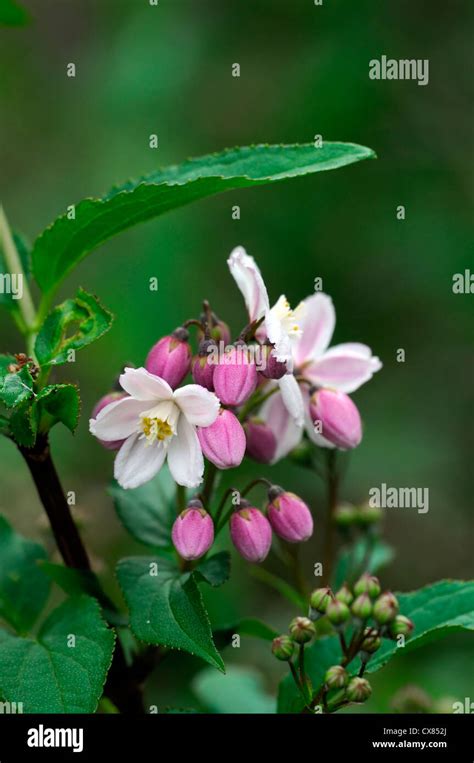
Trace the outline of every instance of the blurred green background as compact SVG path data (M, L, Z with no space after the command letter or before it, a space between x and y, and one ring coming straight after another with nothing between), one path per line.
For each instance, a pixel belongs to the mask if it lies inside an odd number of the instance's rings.
M384 369L354 396L366 423L363 444L352 454L342 493L345 500L364 501L372 485L429 487L430 513L395 508L386 512L385 535L399 556L383 573L383 585L405 591L444 577L468 578L473 576L472 468L473 436L473 295L453 295L452 275L472 267L472 93L470 87L472 8L467 0L439 3L405 0L387 2L328 0L316 7L311 0L160 0L156 8L144 0L24 0L33 20L29 27L0 29L0 92L1 198L13 227L32 238L69 205L88 195L99 195L114 184L195 155L251 143L310 142L319 133L327 140L359 142L376 150L378 160L269 187L229 193L174 212L114 239L83 262L62 286L61 297L69 296L79 284L98 295L117 318L110 333L57 374L80 385L84 414L75 438L57 428L51 437L65 489L77 492L76 514L99 571L113 591L112 569L118 556L139 551L120 526L105 490L112 474L112 458L88 434L87 415L126 361L141 365L151 345L185 319L197 314L204 296L236 332L245 322L243 302L227 270L226 257L240 243L258 260L273 301L284 291L293 305L312 291L314 278L320 276L338 311L334 342L364 341L383 359ZM365 709L388 711L393 690L413 681L436 696L466 697L473 682L464 664L474 656L472 638L452 637L438 646L397 659L393 668L374 679L379 688ZM257 614L277 628L286 628L292 609L250 577L248 566L235 560L233 581L210 598L211 615L223 619ZM11 442L0 441L1 485L0 510L26 535L40 537L53 549L33 487ZM320 484L295 464L262 469L246 464L249 474L265 473L301 493L314 507L317 528L305 557L305 572L310 580L314 561L320 558L324 492ZM367 75L370 58L429 58L430 80L427 88L410 81L371 81ZM243 638L241 649L226 649L226 662L260 666L266 690L273 691L285 668L274 664L265 645ZM176 659L169 659L150 688L150 701L195 704L195 696L181 689ZM1 351L23 350L12 323L2 314ZM186 657L181 668L184 683L199 665ZM148 291L151 276L159 278L158 293ZM406 350L406 363L396 363L397 348ZM158 134L159 149L149 148L149 135ZM406 206L406 220L396 220L398 205ZM240 63L241 78L231 77L232 63ZM76 78L65 76L69 62L76 64ZM241 220L232 220L232 205L240 205Z

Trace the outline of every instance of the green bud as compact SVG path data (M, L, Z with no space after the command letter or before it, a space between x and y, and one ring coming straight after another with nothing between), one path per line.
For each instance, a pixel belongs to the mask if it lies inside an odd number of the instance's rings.
M333 689L338 688L338 689L342 688L346 686L349 680L349 676L346 670L340 665L336 665L329 668L325 675L325 683L328 688Z
M345 583L339 591L335 594L335 598L340 601L341 601L345 604L350 605L354 598L352 593L350 589L346 583Z
M351 609L353 615L360 620L363 621L369 618L372 613L372 603L368 594L364 593L357 596L357 597L352 604Z
M373 617L379 624L384 625L392 621L396 616L398 614L399 606L397 599L391 592L386 592L376 599L373 609Z
M341 625L349 619L350 615L350 611L348 606L344 603L336 599L330 602L327 607L326 613L331 623L336 626Z
M389 633L392 638L396 638L397 636L402 635L406 636L410 635L413 630L414 626L413 622L408 618L402 615L397 615L394 619L389 626Z
M311 594L310 599L310 608L323 615L326 611L328 603L332 600L332 593L330 588L326 587L324 588L315 589Z
M349 503L341 503L336 507L334 514L334 520L340 528L345 528L351 526L356 521L357 517L357 511L356 507Z
M358 579L354 586L354 592L356 596L361 595L359 594L367 593L371 598L375 598L380 595L381 587L378 578L369 574L370 573L365 573Z
M356 515L357 524L363 527L367 527L374 524L378 522L382 519L383 513L381 507L371 506L368 502L359 508Z
M294 643L290 637L284 634L275 638L272 643L272 652L275 657L280 660L285 661L289 661L293 655L294 649Z
M360 650L365 653L368 655L371 655L379 649L381 645L381 639L376 630L371 628L367 628L364 632L365 637L361 644Z
M367 700L370 696L372 692L371 686L366 679L359 677L353 677L349 683L346 690L346 697L352 702L357 702L361 703Z
M309 618L305 617L296 617L291 622L289 628L291 637L296 643L303 644L309 642L315 634L315 627Z

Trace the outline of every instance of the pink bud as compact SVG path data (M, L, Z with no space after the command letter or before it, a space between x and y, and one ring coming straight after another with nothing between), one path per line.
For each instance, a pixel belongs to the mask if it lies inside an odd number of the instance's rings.
M191 348L188 342L189 332L183 328L178 328L172 335L164 337L155 344L150 351L147 357L145 367L151 373L164 379L169 383L172 388L176 388L181 382L190 370L191 362Z
M239 466L245 454L246 442L244 430L237 418L231 411L221 408L217 417L213 424L207 427L198 427L197 432L202 450L207 459L220 469L226 469Z
M110 404L128 396L122 392L113 392L105 395L97 402L92 411L91 418L95 419L101 410ZM105 449L114 451L119 449L125 440L107 441L98 439L98 441Z
M270 427L263 421L257 418L250 418L244 425L246 436L247 448L247 452L252 458L261 463L271 463L275 455L277 444L276 438Z
M362 439L362 426L359 412L352 400L347 394L337 391L326 389L322 389L313 393L310 399L310 413L313 424L321 421L321 429L320 434L328 441L340 449L348 449L356 447Z
M200 385L211 391L214 391L213 379L215 368L215 362L210 351L213 349L217 349L215 343L210 340L204 340L200 343L199 350L199 354L195 356L192 362L192 373L194 381Z
M214 372L214 389L219 399L226 405L238 406L245 402L255 390L257 383L257 370L254 361L250 358L247 350L242 346L238 346L227 352L220 358Z
M262 512L255 508L245 506L233 514L230 520L230 532L233 544L244 559L250 562L262 562L267 556L271 546L272 535L270 523L262 513Z
M272 379L277 380L283 377L287 373L288 369L287 363L285 362L278 361L273 352L273 345L264 345L263 350L264 353L263 358L263 362L261 370L262 375L268 379Z
M194 500L189 502L188 507L178 516L173 525L172 530L172 538L174 546L182 558L189 560L197 559L204 555L212 545L214 540L214 528L212 520L209 514L204 510L200 501Z
M267 512L268 518L275 533L285 540L290 543L296 543L308 540L311 536L313 532L313 521L311 513L307 505L297 496L291 492L287 492L277 486L273 486L269 491L269 497L270 501Z

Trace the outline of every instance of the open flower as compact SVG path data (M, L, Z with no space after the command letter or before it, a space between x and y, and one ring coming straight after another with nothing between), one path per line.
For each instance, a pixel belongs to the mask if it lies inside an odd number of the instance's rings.
M195 487L203 481L204 461L195 427L200 426L210 426L217 417L220 405L215 394L198 385L190 384L174 391L165 380L150 373L143 368L126 368L120 379L120 384L128 396L103 408L95 419L90 419L90 432L103 441L125 440L115 459L114 476L123 488L135 488L150 480L161 468L166 458L173 478L180 486Z

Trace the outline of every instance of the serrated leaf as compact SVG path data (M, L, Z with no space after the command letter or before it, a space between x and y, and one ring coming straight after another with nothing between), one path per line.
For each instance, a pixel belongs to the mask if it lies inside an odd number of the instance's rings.
M99 302L97 298L80 288L75 298L67 300L55 308L47 317L40 330L35 343L35 352L40 365L58 365L68 361L68 354L71 350L76 351L90 344L107 332L112 323L112 315Z
M210 712L222 714L230 713L243 714L268 714L275 713L275 699L264 690L262 676L255 670L238 666L233 666L223 675L209 669L202 670L193 680L192 688L202 705Z
M27 400L15 408L10 418L9 426L11 433L19 445L30 448L34 446L36 439L38 428L38 419L37 410L34 401Z
M93 713L97 707L112 658L114 639L113 631L109 630L101 616L99 605L95 600L85 596L68 599L50 615L40 630L37 639L21 638L0 630L0 694L8 701L21 701L25 713Z
M222 659L213 642L209 619L203 604L202 598L194 577L192 573L181 573L175 564L165 559L156 557L131 557L122 560L118 563L116 571L118 580L130 612L130 624L133 632L137 638L144 642L184 650L201 658L223 672L224 666Z
M176 485L169 472L168 468L164 466L153 480L138 488L129 490L125 490L115 483L110 486L108 492L112 497L116 511L121 521L130 534L138 541L153 548L168 549L172 548L171 533L172 525L176 517Z
M228 581L230 574L230 555L228 551L223 551L217 553L201 562L194 570L194 574L199 576L205 582L213 587L217 587Z
M61 422L73 433L78 425L80 410L80 400L77 387L71 384L56 384L44 387L36 396L35 403L39 411L40 416L45 413L48 414L48 431L56 422Z
M72 268L76 266L86 255L113 236L139 223L196 200L228 190L261 185L321 171L335 169L376 155L371 149L349 143L325 143L321 148L315 148L313 144L293 145L261 145L228 149L220 153L199 157L154 173L134 182L129 182L98 199L85 199L75 205L75 220L62 215L36 239L32 254L33 270L37 281L43 291L48 292L56 287Z
M0 402L10 408L15 407L32 396L33 392L33 380L26 364L16 373L7 373L4 378L3 383L0 389Z
M0 389L2 388L5 378L10 372L8 369L12 365L16 365L18 360L12 355L8 355L2 354L0 357Z
M383 638L381 647L370 660L367 666L367 673L375 672L385 665L391 657L397 654L401 656L429 642L440 638L450 632L461 630L474 630L474 581L470 582L443 580L413 592L396 594L400 605L400 613L411 619L415 627L411 636L407 639L403 648L398 648L395 641ZM314 642L305 652L305 664L309 675L315 688L321 683L325 670L332 665L339 664L341 657L341 648L337 636L331 636ZM279 703L279 712L299 712L304 705L291 677L287 675L280 684ZM359 671L360 661L358 657L349 664L348 669L353 675Z
M41 612L49 596L50 582L48 578L40 568L39 563L47 559L46 553L42 546L16 533L6 520L0 516L0 617L4 618L16 631L23 633L28 632Z

